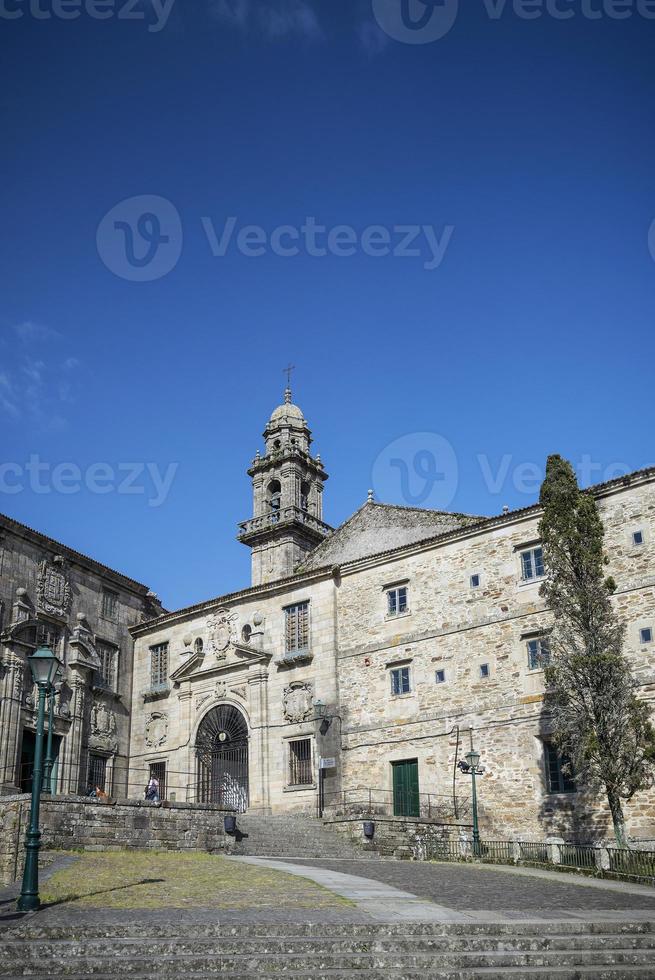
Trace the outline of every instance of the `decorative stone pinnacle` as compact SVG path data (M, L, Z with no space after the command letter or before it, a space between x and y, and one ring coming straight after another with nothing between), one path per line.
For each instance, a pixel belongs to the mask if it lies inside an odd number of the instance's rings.
M288 385L285 389L284 394L284 398L285 404L291 404L292 400L292 393L291 389Z
M368 492L367 502L370 503L374 502L374 493L373 489L369 489Z

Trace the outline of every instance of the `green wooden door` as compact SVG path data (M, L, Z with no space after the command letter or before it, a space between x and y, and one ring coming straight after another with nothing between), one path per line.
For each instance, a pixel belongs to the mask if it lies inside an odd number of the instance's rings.
M392 762L394 815L399 816L420 817L418 759L411 759Z

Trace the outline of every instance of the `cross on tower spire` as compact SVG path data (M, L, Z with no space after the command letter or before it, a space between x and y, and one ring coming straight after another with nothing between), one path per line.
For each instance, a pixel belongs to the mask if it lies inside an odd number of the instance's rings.
M290 363L283 371L287 376L287 386L284 393L285 399L285 403L289 404L292 400L291 383L291 375L296 366Z

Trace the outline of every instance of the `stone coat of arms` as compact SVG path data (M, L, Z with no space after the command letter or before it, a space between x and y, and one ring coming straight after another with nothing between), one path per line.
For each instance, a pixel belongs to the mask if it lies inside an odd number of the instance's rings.
M57 616L63 617L67 615L70 609L72 596L71 589L64 560L61 556L57 556L53 559L45 558L40 562L37 586L37 599L39 608L44 612Z
M165 713L159 712L152 712L146 722L145 731L145 741L147 746L153 748L157 748L166 742L168 731L168 717Z
M311 682L294 682L284 689L283 700L283 710L285 719L290 722L294 723L301 722L310 717L313 711L313 687Z
M219 661L227 659L227 649L233 640L233 623L237 616L236 614L232 614L226 609L220 609L207 621L207 627L209 631L209 649Z

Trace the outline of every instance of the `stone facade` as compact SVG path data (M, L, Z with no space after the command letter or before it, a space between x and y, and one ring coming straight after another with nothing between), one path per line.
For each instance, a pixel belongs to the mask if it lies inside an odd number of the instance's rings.
M50 645L65 666L55 699L53 736L55 756L51 788L58 792L86 792L90 766L93 780L104 779L104 789L123 794L127 785L133 644L129 628L163 610L158 599L142 585L6 517L0 518L0 790L7 794L29 786L38 697L26 660L38 645Z
M485 770L478 783L482 833L503 837L598 839L608 834L611 825L602 797L593 799L566 777L550 739L551 724L544 706L543 660L551 618L540 597L539 506L486 518L367 502L336 531L322 521L323 463L309 453L312 435L289 390L264 429L265 450L251 465L253 516L240 526L239 539L252 550L252 587L170 613L155 609L146 589L24 529L3 557L3 712L14 735L2 741L10 772L19 757L19 729L33 725L34 712L21 687L29 644L19 645L19 633L43 619L49 604L60 602L58 622L66 627L67 684L85 698L57 718L57 731L69 735L70 771L80 787L86 769L80 761L94 743L124 761L130 718L128 795L141 798L150 773L158 776L166 800L269 812L331 810L340 800L348 813L357 801L375 799L375 818L398 816L442 823L470 824L471 778L456 768L473 740ZM592 488L605 523L610 572L618 584L614 600L628 627L626 650L644 699L655 698L655 467ZM117 699L90 690L97 669L92 646L100 638L120 645L122 672ZM655 793L642 792L625 808L630 833L655 838ZM116 623L102 623L100 595L109 586L119 595Z

